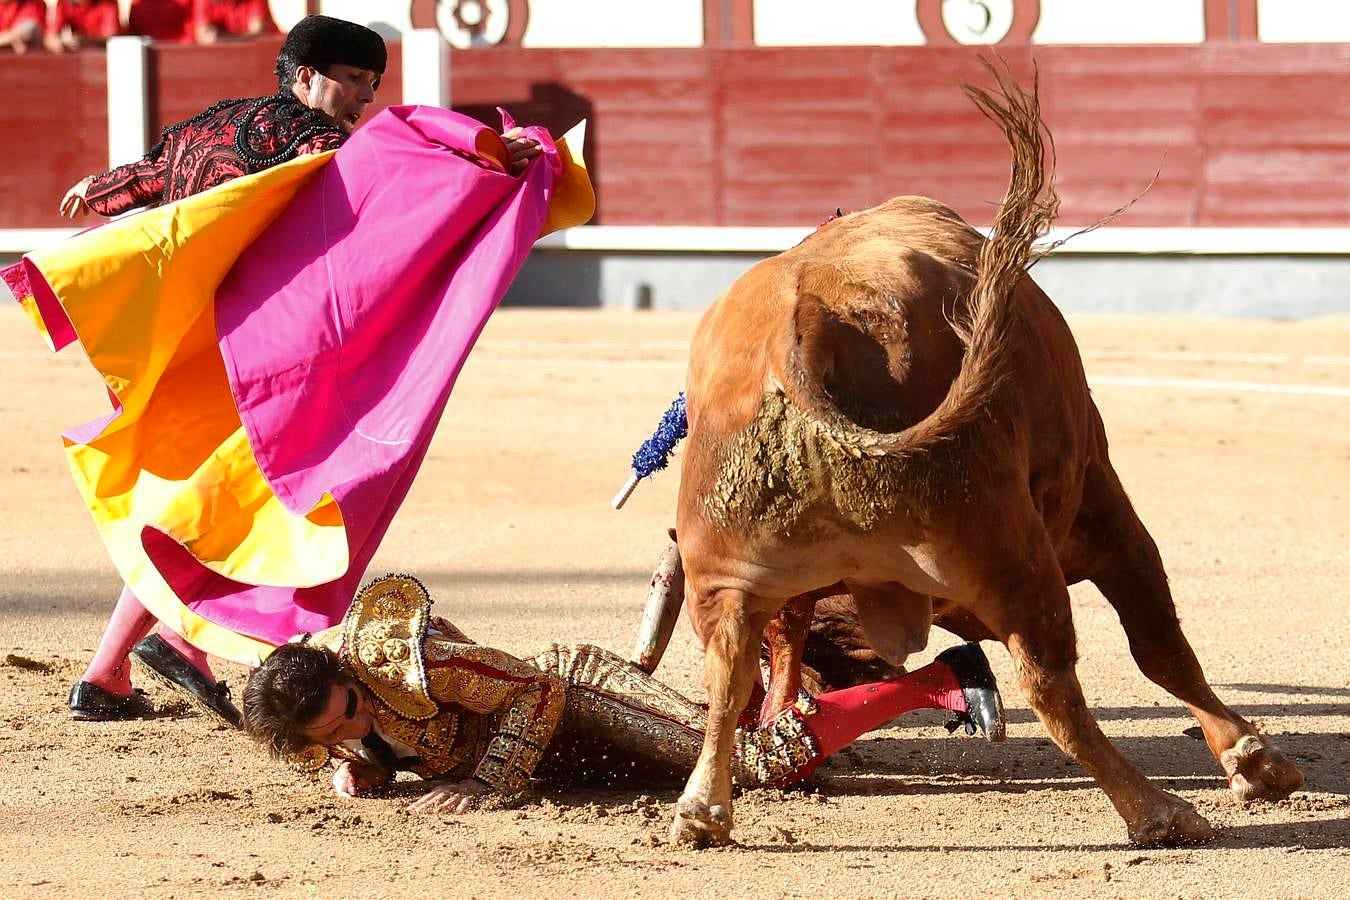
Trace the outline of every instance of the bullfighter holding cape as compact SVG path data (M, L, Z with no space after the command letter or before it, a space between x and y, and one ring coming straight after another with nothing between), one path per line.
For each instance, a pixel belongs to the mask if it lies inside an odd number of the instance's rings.
M335 151L307 154L79 234L58 246L32 253L2 274L55 350L78 341L108 386L113 412L64 435L71 472L116 567L131 592L164 625L207 653L252 666L296 633L317 632L340 622L371 558L418 471L458 373L488 318L541 233L590 219L595 199L580 159L538 127L523 129L542 151L515 175L501 134L444 108L394 107L383 110Z

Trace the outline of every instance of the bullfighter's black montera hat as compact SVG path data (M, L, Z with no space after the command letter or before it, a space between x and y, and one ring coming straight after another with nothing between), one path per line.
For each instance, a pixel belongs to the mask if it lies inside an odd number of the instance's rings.
M387 52L384 40L378 33L366 27L346 20L314 14L303 19L290 30L278 56L278 67L287 56L297 65L308 66L325 73L330 65L339 64L384 73L387 61Z

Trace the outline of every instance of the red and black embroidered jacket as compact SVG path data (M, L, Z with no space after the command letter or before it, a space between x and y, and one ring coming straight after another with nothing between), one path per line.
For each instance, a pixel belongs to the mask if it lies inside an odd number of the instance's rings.
M165 128L160 141L142 159L94 177L85 197L91 210L110 217L136 207L152 207L176 201L242 175L255 173L302 155L336 149L347 136L331 120L292 97L278 95L269 97L223 100L190 119Z

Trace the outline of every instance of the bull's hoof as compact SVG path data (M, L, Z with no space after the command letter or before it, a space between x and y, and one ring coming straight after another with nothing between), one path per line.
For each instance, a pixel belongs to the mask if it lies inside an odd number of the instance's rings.
M1255 735L1246 735L1234 747L1221 753L1220 760L1229 778L1230 788L1241 802L1260 800L1278 801L1288 796L1304 784L1304 777L1300 770L1266 739Z
M672 844L692 845L696 848L726 845L732 843L731 833L732 819L730 807L718 804L710 806L698 798L681 798L677 804L675 817L671 827L670 838Z
M1149 815L1129 825L1128 832L1131 842L1141 847L1174 846L1207 842L1214 837L1213 829L1209 822L1188 803L1178 797L1165 794L1166 801Z

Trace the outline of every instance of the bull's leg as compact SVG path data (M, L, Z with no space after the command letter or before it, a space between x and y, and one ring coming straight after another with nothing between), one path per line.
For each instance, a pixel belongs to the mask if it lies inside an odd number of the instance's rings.
M717 592L712 601L720 608L720 616L705 649L705 682L709 699L708 727L699 759L678 802L671 832L671 842L702 845L730 843L732 824L732 787L731 760L735 741L736 723L750 696L757 668L761 639L770 614L753 596L738 590L725 589Z
M1115 609L1127 635L1133 658L1147 677L1184 703L1198 721L1210 750L1223 767L1235 796L1242 800L1282 799L1304 784L1303 774L1256 728L1221 702L1205 679L1201 666L1181 629L1158 549L1117 483L1115 497L1089 494L1084 501L1111 502L1114 524L1090 578ZM1094 487L1100 490L1116 480L1098 470Z
M1067 588L1049 540L1036 519L1022 526L1025 538L1016 557L992 560L984 578L977 578L981 620L987 622L1013 655L1023 692L1057 745L1082 765L1100 785L1126 823L1130 839L1137 844L1148 845L1204 841L1213 836L1210 824L1182 799L1157 788L1113 747L1090 714L1075 672L1076 642Z
M977 642L996 639L984 623L980 622L972 613L951 601L934 599L934 619L933 624L956 635L966 642Z

